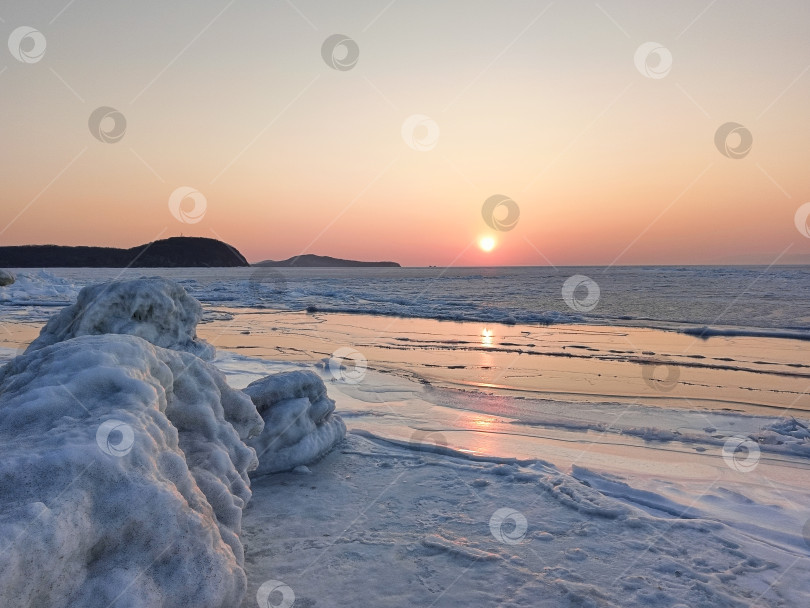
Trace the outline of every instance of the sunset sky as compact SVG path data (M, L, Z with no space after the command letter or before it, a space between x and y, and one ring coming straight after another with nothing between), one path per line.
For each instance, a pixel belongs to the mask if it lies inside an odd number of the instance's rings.
M599 1L359 1L345 2L217 0L154 1L45 0L4 3L0 9L0 33L10 44L0 47L0 182L0 246L41 243L130 246L179 234L220 238L237 247L251 261L309 253L361 259L391 259L406 265L508 265L762 263L799 261L810 252L810 240L796 230L795 211L810 199L808 148L810 134L810 3L804 0ZM718 128L735 121L754 138L750 151L729 159L714 143ZM91 116L98 107L114 108L127 123L119 141L102 142L90 131ZM487 226L481 208L494 194L510 198L520 214L509 231ZM347 36L360 49L356 65L343 65L346 44L328 55L323 42L336 33ZM182 186L199 191L204 207L187 198L171 213L172 194ZM94 132L116 140L116 115L105 119ZM650 41L666 49L638 63L637 50ZM742 142L739 129L725 140L732 151Z

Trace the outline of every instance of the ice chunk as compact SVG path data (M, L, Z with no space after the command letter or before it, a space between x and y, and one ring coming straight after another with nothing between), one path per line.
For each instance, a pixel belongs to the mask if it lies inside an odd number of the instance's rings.
M88 286L81 290L75 303L67 307L48 321L38 338L33 341L26 352L33 351L55 343L79 336L105 334L128 334L138 336L158 346L188 352L208 360L215 356L215 347L196 337L196 326L203 316L200 303L175 282L156 277L124 281L116 281Z
M133 335L83 336L48 346L41 344L0 369L0 573L0 605L66 607L157 606L238 607L246 591L242 546L239 540L242 508L251 496L248 472L257 465L256 453L243 442L264 425L249 398L228 386L219 370L191 354L158 348ZM85 293L85 315L59 316L46 336L66 335L66 319L78 319L78 327L91 332L90 319L101 321L100 310L124 311L123 292L108 305L96 308ZM152 299L159 301L158 292L150 290ZM141 304L150 301L132 294Z
M346 427L341 418L334 413L335 402L328 397L324 383L319 376L310 371L293 371L273 374L250 384L244 391L252 400L265 422L264 432L248 443L255 448L259 459L258 474L270 473L289 470L301 465L309 464L323 456L345 437Z
M0 269L0 287L4 287L12 284L15 282L16 278L14 274L8 271Z
M0 289L0 303L22 306L57 305L66 305L75 299L79 291L76 285L67 279L58 277L44 270L34 271L31 269L17 272L13 284L8 286L4 289ZM38 311L31 311L32 314L36 315Z

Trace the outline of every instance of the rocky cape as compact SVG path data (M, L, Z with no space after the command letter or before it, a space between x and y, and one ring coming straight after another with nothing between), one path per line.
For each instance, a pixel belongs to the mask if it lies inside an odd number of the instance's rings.
M267 260L254 264L254 266L263 267L367 267L402 267L399 263L388 261L372 262L349 260L331 257L311 254L296 256L281 261Z
M127 267L236 267L250 266L244 256L234 247L219 240L199 237L172 237L127 249L86 246L32 245L0 247L0 267L17 268L94 267L118 268Z

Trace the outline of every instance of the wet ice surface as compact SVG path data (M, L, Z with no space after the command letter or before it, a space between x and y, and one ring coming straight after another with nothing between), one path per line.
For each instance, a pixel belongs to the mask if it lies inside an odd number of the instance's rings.
M310 467L312 474L257 477L253 482L254 500L244 514L250 602L264 580L280 580L299 592L300 599L349 606L373 596L376 605L423 605L450 606L461 605L800 606L810 597L806 576L810 560L807 532L810 473L807 458L807 431L801 419L601 402L576 402L437 387L402 372L370 370L358 385L338 381L325 368L312 365L324 378L351 433L342 451ZM292 365L224 354L217 363L237 386L270 370ZM503 508L515 510L528 522L526 535L517 546L498 541L488 528L491 515ZM536 470L564 480L557 488ZM261 539L267 534L284 541L266 546ZM523 466L502 466L512 457ZM760 452L754 460L747 449Z

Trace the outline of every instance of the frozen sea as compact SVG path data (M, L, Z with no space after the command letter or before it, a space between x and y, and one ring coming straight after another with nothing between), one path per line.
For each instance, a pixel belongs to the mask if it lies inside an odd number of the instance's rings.
M22 305L67 304L77 288L94 281L155 275L177 279L191 294L205 304L239 307L264 307L299 311L310 307L322 311L513 324L581 323L699 330L706 327L743 331L810 336L810 311L805 303L810 299L810 268L803 266L675 266L653 267L604 267L421 268L303 269L266 268L202 269L50 269L42 272L64 281L63 288L46 278L38 287L38 272L27 269L16 271L31 280L0 295L0 305Z
M308 368L322 376L350 432L344 444L308 470L254 477L242 534L249 591L245 606L328 606L675 606L805 606L810 604L810 364L808 352L810 269L786 267L459 268L285 269L20 269L16 285L0 290L2 356L9 359L35 336L43 322L88 284L111 279L158 275L176 280L204 305L205 319L197 333L219 349L214 363L237 389L271 372Z

